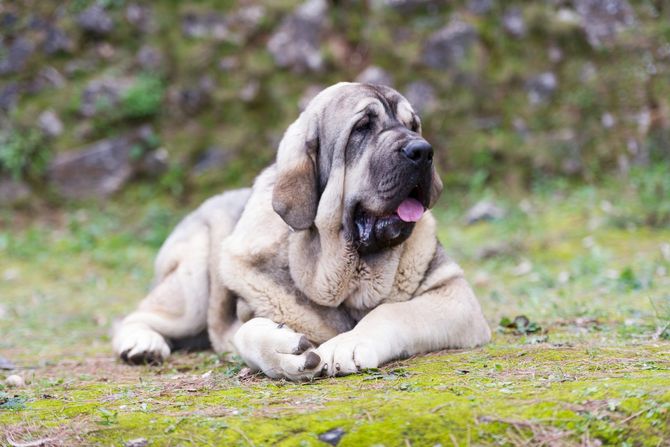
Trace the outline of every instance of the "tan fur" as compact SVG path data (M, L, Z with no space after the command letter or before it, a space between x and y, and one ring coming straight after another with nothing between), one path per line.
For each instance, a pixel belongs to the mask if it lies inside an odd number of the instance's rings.
M417 223L407 241L369 257L361 257L345 234L343 218L350 197L365 196L374 207L376 198L369 196L374 180L369 177L370 154L363 154L354 165L346 166L344 152L352 126L370 109L379 114L385 113L381 104L360 85L341 83L322 91L288 129L280 145L276 164L259 174L251 192L230 192L210 200L185 219L175 230L160 251L156 264L157 284L135 312L127 317L113 338L116 352L129 360L164 359L171 351L165 339L187 337L206 329L216 352L230 352L234 347L250 366L275 377L303 380L323 372L331 375L351 373L365 367L372 367L401 356L440 349L473 347L487 342L491 335L478 303L457 264L447 258L436 237L436 222L428 210ZM315 140L334 148L327 182L319 197ZM396 116L408 127L419 121L408 102L400 97ZM433 204L443 187L434 169L429 203ZM311 348L307 340L321 346Z

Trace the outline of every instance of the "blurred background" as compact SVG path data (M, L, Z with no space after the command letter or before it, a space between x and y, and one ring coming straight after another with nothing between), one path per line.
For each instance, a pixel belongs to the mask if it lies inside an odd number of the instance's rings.
M354 80L391 85L404 94L421 114L426 137L436 146L442 174L448 186L467 188L496 184L522 191L549 177L596 183L605 173L626 177L637 166L667 165L670 155L670 5L667 1L589 0L550 0L525 2L405 0L333 1L185 1L77 0L64 2L28 0L0 2L0 205L30 207L37 200L56 205L64 200L109 198L134 182L146 182L158 193L183 199L195 190L212 193L229 186L247 184L273 157L282 132L314 93L336 81Z
M492 325L522 312L546 325L579 318L615 321L617 330L656 330L659 311L670 323L670 167L670 2L649 0L441 1L430 0L186 1L78 0L66 1L0 1L0 334L0 350L25 361L91 352L109 354L108 334L113 319L130 311L150 286L154 255L176 222L206 198L230 187L249 186L261 169L273 161L280 136L314 94L334 82L354 80L391 85L404 94L420 113L426 138L434 145L446 190L434 211L440 222L440 237L450 254L466 268Z

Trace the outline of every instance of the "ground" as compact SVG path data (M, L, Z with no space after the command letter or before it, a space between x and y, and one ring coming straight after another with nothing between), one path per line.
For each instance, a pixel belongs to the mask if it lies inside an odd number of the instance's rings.
M0 371L0 378L17 372L28 382L23 388L0 387L0 445L143 445L128 442L142 437L151 446L188 445L326 445L326 439L341 446L526 445L670 445L670 229L659 211L668 198L645 194L645 183L603 179L598 187L551 182L537 183L528 194L474 184L468 191L446 191L436 212L441 225L440 237L450 254L461 263L476 290L494 334L492 343L482 348L463 352L441 352L400 361L360 375L296 384L240 374L241 364L226 362L211 352L176 353L161 367L129 367L112 357L109 335L114 319L130 311L150 285L152 258L173 224L202 197L179 203L155 194L150 185L135 185L111 202L70 204L55 209L44 207L0 212L0 355L18 365L18 371ZM492 200L505 210L504 218L465 225L464 210L480 199Z

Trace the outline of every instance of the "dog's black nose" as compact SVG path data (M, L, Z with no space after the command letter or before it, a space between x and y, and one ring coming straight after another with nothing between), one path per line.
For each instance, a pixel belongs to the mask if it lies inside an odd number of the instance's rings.
M410 160L418 164L426 164L431 162L433 158L433 148L427 141L419 139L420 140L414 140L408 143L402 150L403 154Z

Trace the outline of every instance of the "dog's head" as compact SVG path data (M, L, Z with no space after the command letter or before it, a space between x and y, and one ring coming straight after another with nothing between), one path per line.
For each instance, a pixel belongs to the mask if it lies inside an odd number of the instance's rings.
M427 209L433 206L442 191L442 184L434 168L432 147L421 135L421 126L419 118L405 98L393 89L383 86L353 83L340 83L325 89L314 98L296 121L289 127L280 144L277 157L277 177L273 192L273 209L295 230L309 229L314 223L318 213L340 210L332 218L337 218L346 237L357 245L360 255L369 254L400 244L409 237L415 224Z

